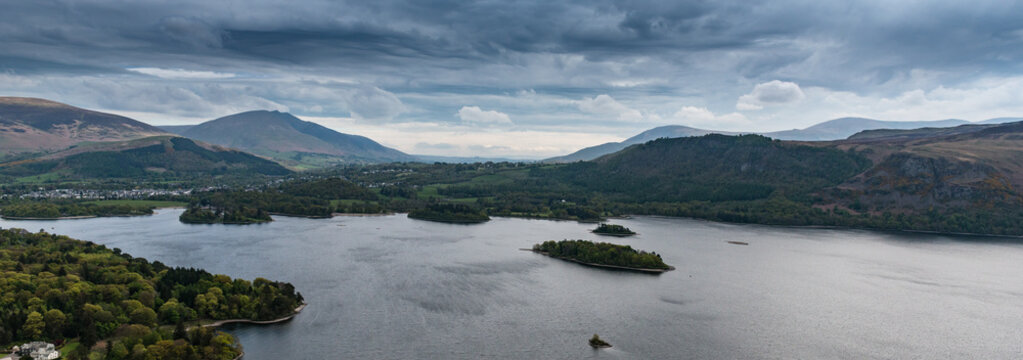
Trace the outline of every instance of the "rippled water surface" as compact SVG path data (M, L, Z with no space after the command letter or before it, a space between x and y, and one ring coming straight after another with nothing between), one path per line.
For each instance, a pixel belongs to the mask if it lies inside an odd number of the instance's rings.
M402 215L316 219L277 217L273 223L247 226L181 224L176 219L181 210L164 209L154 216L55 221L0 221L0 226L51 231L120 248L131 254L177 266L191 266L243 278L264 277L294 283L311 305L290 323L263 327L243 326L229 328L243 342L247 360L351 358L388 359L427 358L575 359L582 358L662 359L691 358L1023 358L1023 242L1011 240L721 224L693 220L647 217L613 221L641 233L632 238L601 238L588 232L593 224L500 218L481 225L451 225L411 220ZM517 250L544 240L567 238L598 239L655 251L678 270L658 276L590 268ZM594 351L585 342L595 332L615 346L611 349ZM749 242L748 246L727 244L731 241Z

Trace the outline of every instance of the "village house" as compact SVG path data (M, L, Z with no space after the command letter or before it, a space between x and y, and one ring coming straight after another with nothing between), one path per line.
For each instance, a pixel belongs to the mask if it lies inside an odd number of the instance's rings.
M17 346L13 349L15 354L19 356L29 356L34 360L52 360L60 358L60 353L56 349L54 344L38 341L24 344L18 348Z

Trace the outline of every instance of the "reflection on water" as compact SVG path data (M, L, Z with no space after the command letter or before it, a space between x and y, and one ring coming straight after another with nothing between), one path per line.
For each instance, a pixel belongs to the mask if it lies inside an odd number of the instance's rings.
M181 210L161 210L156 216L58 221L0 221L0 226L47 230L116 247L134 255L176 266L193 266L248 279L260 276L294 283L311 305L290 323L263 327L237 326L228 329L239 337L250 359L403 358L562 358L1017 358L1023 355L1023 303L1023 247L1014 240L722 224L691 220L648 217L614 221L641 233L631 238L604 238L588 233L593 224L500 218L478 226L451 225L410 220L402 216L313 219L278 217L274 223L248 226L188 225L175 221ZM655 276L590 268L517 250L538 242L573 238L617 242L656 252L679 270ZM586 343L595 332L616 347L595 352ZM726 241L748 242L749 246L734 246Z

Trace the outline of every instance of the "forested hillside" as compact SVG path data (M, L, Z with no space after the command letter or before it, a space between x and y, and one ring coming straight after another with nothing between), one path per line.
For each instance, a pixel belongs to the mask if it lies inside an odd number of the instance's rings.
M784 142L757 135L729 136L712 134L700 137L661 139L634 146L591 162L574 163L548 172L538 171L536 177L550 176L567 183L610 196L616 195L631 201L708 201L751 200L765 198L777 191L790 195L798 195L837 184L865 170L870 164L869 160L856 154L833 149L808 146Z

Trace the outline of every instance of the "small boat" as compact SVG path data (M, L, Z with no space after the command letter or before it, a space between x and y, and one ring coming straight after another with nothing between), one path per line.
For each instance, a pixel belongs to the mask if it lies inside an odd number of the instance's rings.
M748 245L750 244L746 242L736 241L727 241L727 243L735 245Z

